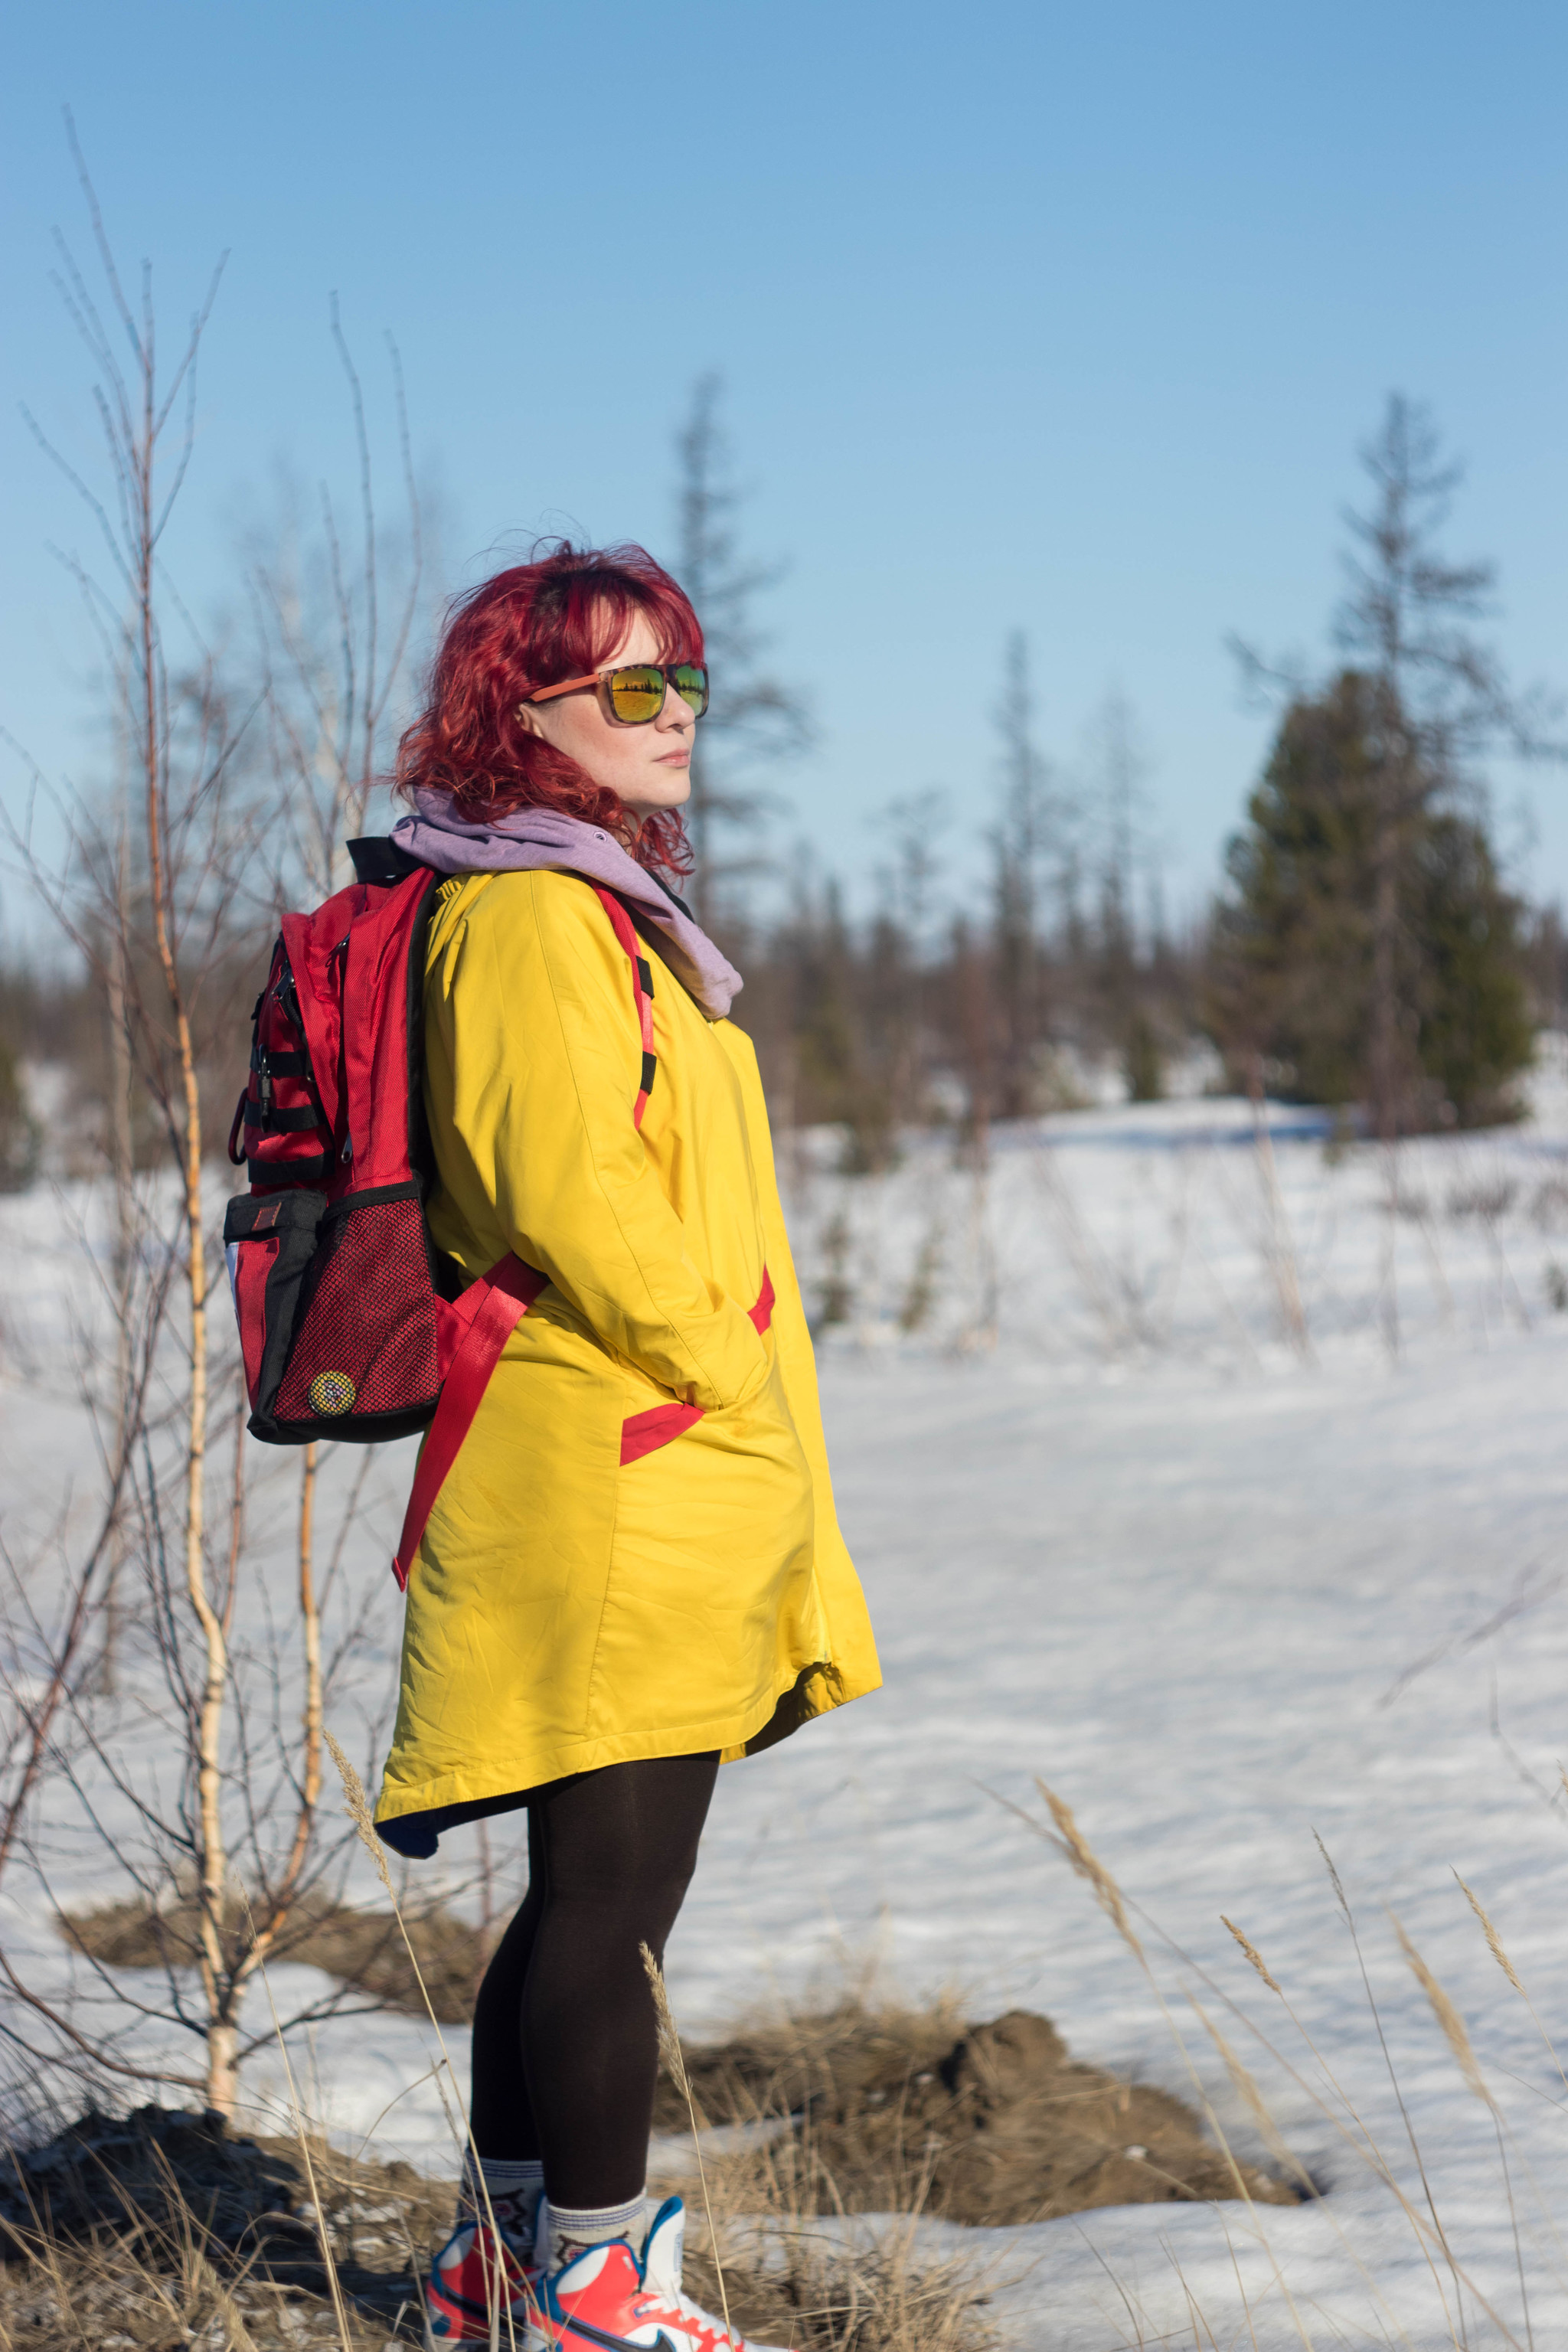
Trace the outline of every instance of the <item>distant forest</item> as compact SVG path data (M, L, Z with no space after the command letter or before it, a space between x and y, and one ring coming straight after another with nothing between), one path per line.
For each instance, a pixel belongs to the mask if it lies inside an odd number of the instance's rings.
M1492 582L1488 565L1450 563L1437 544L1458 479L1424 409L1394 396L1361 454L1369 492L1351 524L1347 588L1321 675L1286 675L1241 641L1233 646L1242 678L1276 713L1272 743L1230 842L1223 883L1201 918L1169 922L1147 826L1136 719L1120 695L1106 698L1085 772L1067 773L1040 743L1025 635L1000 643L989 731L988 884L958 911L940 889L943 795L917 792L888 806L873 910L851 916L841 887L805 845L779 856L778 783L812 749L810 712L763 656L769 572L741 547L733 461L713 376L699 382L675 449L679 574L703 617L714 681L689 809L694 908L747 975L735 1016L756 1038L776 1123L838 1128L847 1172L887 1167L910 1126L950 1125L958 1149L982 1149L990 1125L1112 1097L1152 1101L1173 1089L1246 1092L1331 1106L1349 1130L1384 1138L1515 1117L1536 1034L1564 1022L1568 949L1559 911L1530 906L1499 867L1484 777L1491 751L1559 757L1535 701L1516 696L1476 628ZM294 516L243 554L254 636L224 662L168 660L162 675L164 781L182 760L190 782L168 835L184 896L174 952L186 974L191 1049L207 1102L238 1090L250 1008L280 906L321 896L344 877L341 844L372 811L412 686L411 646L425 590L417 494L407 474L395 530L377 522L360 381L341 334L338 347L362 439L365 493L355 535L328 509L316 537ZM71 806L65 861L46 867L12 826L12 860L59 919L60 953L0 966L0 1187L162 1158L181 1121L167 1024L132 1014L160 995L146 824L108 787ZM108 663L109 719L124 730L137 703L135 647Z

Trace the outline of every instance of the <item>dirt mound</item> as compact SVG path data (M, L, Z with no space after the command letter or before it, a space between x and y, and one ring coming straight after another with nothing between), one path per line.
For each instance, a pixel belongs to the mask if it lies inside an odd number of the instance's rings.
M119 2118L89 2112L39 2147L0 2149L0 2344L16 2339L7 2319L26 2316L28 2341L42 2352L100 2338L169 2352L196 2336L282 2352L297 2344L301 2323L332 2324L316 2208L299 2142L247 2137L229 2129L220 2116L146 2106ZM391 2332L420 2334L416 2274L450 2223L455 2190L405 2164L353 2162L312 2135L310 2162L356 2352L382 2347Z
M431 2253L450 2227L454 2186L425 2179L405 2165L353 2161L312 2135L309 2155L343 2305L342 2334L321 2259L317 2217L300 2144L231 2135L216 2117L146 2107L121 2119L89 2114L41 2147L0 2153L0 2349L26 2343L29 2352L77 2352L99 2345L116 2352L187 2352L187 2347L239 2347L239 2352L298 2352L314 2343L344 2347L344 2352L384 2352L390 2341L424 2342L419 2290ZM983 2318L984 2287L959 2257L918 2258L907 2244L838 2252L823 2242L814 2217L773 2198L763 2204L776 2232L763 2262L751 2254L751 2204L725 2259L725 2283L735 2322L760 2341L796 2346L798 2352L991 2352ZM689 2280L713 2309L721 2301L705 2229L690 2231Z
M422 2017L426 2009L401 1929L391 1911L360 1910L313 1893L298 1903L269 1956L274 1965L286 1960L316 1966L384 2008ZM110 1969L195 1968L200 1958L198 1906L187 1897L158 1908L138 1898L59 1917L62 1937ZM441 2024L470 2022L477 1987L493 1943L477 1927L437 1906L405 1912L405 1926L437 2017ZM237 1903L225 1930L239 1952L247 1948L249 1914Z
M1114 2204L1225 2200L1242 2194L1231 2164L1193 2112L1173 2095L1075 2062L1048 2020L1022 2011L956 2032L951 2013L866 2011L854 2003L824 2015L688 2053L689 2071L703 2118L716 2125L788 2119L789 2145L770 2149L765 2161L795 2168L797 2190L821 2212L923 2210L967 2224L1006 2226ZM1239 2167L1248 2197L1272 2205L1300 2201L1295 2188L1256 2168ZM677 2131L685 2119L683 2104L668 2083L660 2091L659 2126Z
M42 2231L68 2242L141 2231L158 2238L180 2230L186 2213L220 2243L236 2248L265 2222L293 2237L304 2230L294 2215L305 2193L300 2165L250 2139L230 2135L220 2117L146 2106L119 2119L89 2112L40 2147L5 2152L0 2166L0 2223L14 2241Z

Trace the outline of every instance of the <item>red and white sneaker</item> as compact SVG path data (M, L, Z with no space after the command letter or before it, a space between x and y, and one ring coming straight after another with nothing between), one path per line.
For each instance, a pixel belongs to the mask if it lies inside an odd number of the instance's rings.
M426 2296L428 2335L433 2344L490 2342L493 2315L499 2314L497 2339L502 2352L544 2352L546 2340L540 2325L540 2273L485 2221L464 2219L435 2258Z
M752 2344L681 2293L684 2207L679 2197L661 2204L650 2227L640 2260L626 2239L589 2247L541 2283L541 2323L547 2346L554 2352L770 2352L770 2347Z

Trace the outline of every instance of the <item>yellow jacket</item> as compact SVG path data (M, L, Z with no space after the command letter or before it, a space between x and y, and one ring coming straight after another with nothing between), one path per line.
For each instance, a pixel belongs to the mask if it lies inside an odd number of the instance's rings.
M834 1512L811 1345L785 1233L759 1073L750 1039L728 1022L711 1023L653 954L656 1077L640 1131L632 1120L642 1055L629 962L592 887L573 875L544 872L454 877L441 887L431 923L426 979L426 1097L438 1179L429 1207L434 1239L475 1276L510 1249L550 1281L511 1336L432 1514L410 1575L397 1718L376 1812L380 1821L498 1798L611 1762L719 1748L729 1760L878 1685L880 1677L865 1603Z

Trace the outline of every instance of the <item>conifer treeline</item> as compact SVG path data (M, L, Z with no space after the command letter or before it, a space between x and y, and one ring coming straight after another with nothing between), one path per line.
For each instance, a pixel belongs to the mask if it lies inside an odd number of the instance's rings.
M927 790L887 807L874 911L852 920L831 871L832 842L799 853L782 913L759 914L767 764L810 751L811 719L763 660L753 603L778 575L738 551L733 479L712 376L701 379L678 443L680 553L710 637L716 687L690 810L699 910L747 973L736 1016L755 1036L776 1121L784 1128L835 1123L845 1131L845 1166L871 1171L889 1162L901 1128L941 1120L980 1139L994 1121L1064 1109L1110 1092L1142 1101L1197 1083L1325 1103L1382 1136L1510 1117L1537 1030L1564 1022L1568 941L1556 909L1532 910L1503 877L1489 827L1483 770L1493 749L1554 753L1530 699L1515 696L1470 625L1491 587L1489 567L1446 562L1436 542L1458 479L1424 411L1394 397L1361 457L1374 493L1353 530L1349 591L1334 624L1340 658L1320 677L1280 677L1239 646L1247 671L1275 696L1276 730L1210 908L1176 929L1166 918L1131 710L1113 694L1101 710L1086 768L1070 787L1038 743L1025 638L1015 633L1000 649L1002 692L963 795L966 825L986 805L987 867L958 894L946 879L942 824L955 797ZM0 1189L18 1189L45 1163L87 1173L109 1076L105 1005L86 981L0 969ZM204 991L197 1053L218 1087L243 1071L252 962L263 961L275 915L232 905L222 971ZM299 799L299 778L258 761L257 789ZM55 1066L48 1104L27 1098L23 1062ZM289 887L306 902L328 882L303 860ZM146 1118L136 1157L158 1148ZM364 778L379 738L366 721Z
M915 920L891 887L864 921L850 921L839 886L803 869L788 913L773 925L734 925L729 942L748 980L735 1016L755 1037L771 1100L785 1123L838 1122L847 1132L847 1167L871 1171L888 1163L900 1126L943 1120L967 1130L1118 1095L1137 1102L1198 1087L1325 1105L1373 1130L1377 936L1375 834L1381 786L1378 753L1369 740L1370 681L1347 669L1321 692L1290 701L1227 857L1226 883L1206 914L1179 931L1163 925L1153 889L1136 917L1122 867L1086 873L1064 856L1043 890L1028 886L1028 856L1002 815L994 835L990 881L963 911ZM1398 856L1395 951L1399 1059L1394 1132L1479 1126L1516 1116L1537 1032L1568 1020L1568 940L1557 908L1535 909L1503 882L1482 803L1435 793L1404 821Z
M1024 641L1007 646L998 724L989 890L957 912L936 902L931 846L942 811L935 794L887 812L889 866L876 914L852 925L835 886L801 880L785 919L738 941L749 978L738 1015L755 1034L773 1098L787 1119L841 1123L852 1167L884 1165L900 1126L945 1116L979 1133L994 1119L1068 1108L1112 1082L1133 1101L1159 1097L1177 1069L1217 1086L1328 1105L1384 1139L1434 1128L1476 1126L1516 1116L1537 1030L1563 1021L1565 948L1557 911L1533 911L1503 877L1490 827L1484 766L1494 751L1561 759L1535 698L1516 694L1472 623L1489 607L1491 567L1447 561L1437 543L1459 476L1425 410L1395 394L1360 456L1373 489L1365 512L1351 515L1347 591L1332 625L1339 658L1318 678L1280 674L1237 643L1245 670L1275 701L1277 729L1209 912L1177 934L1165 923L1156 861L1142 845L1138 760L1129 715L1117 697L1106 706L1088 788L1066 794L1036 745Z

